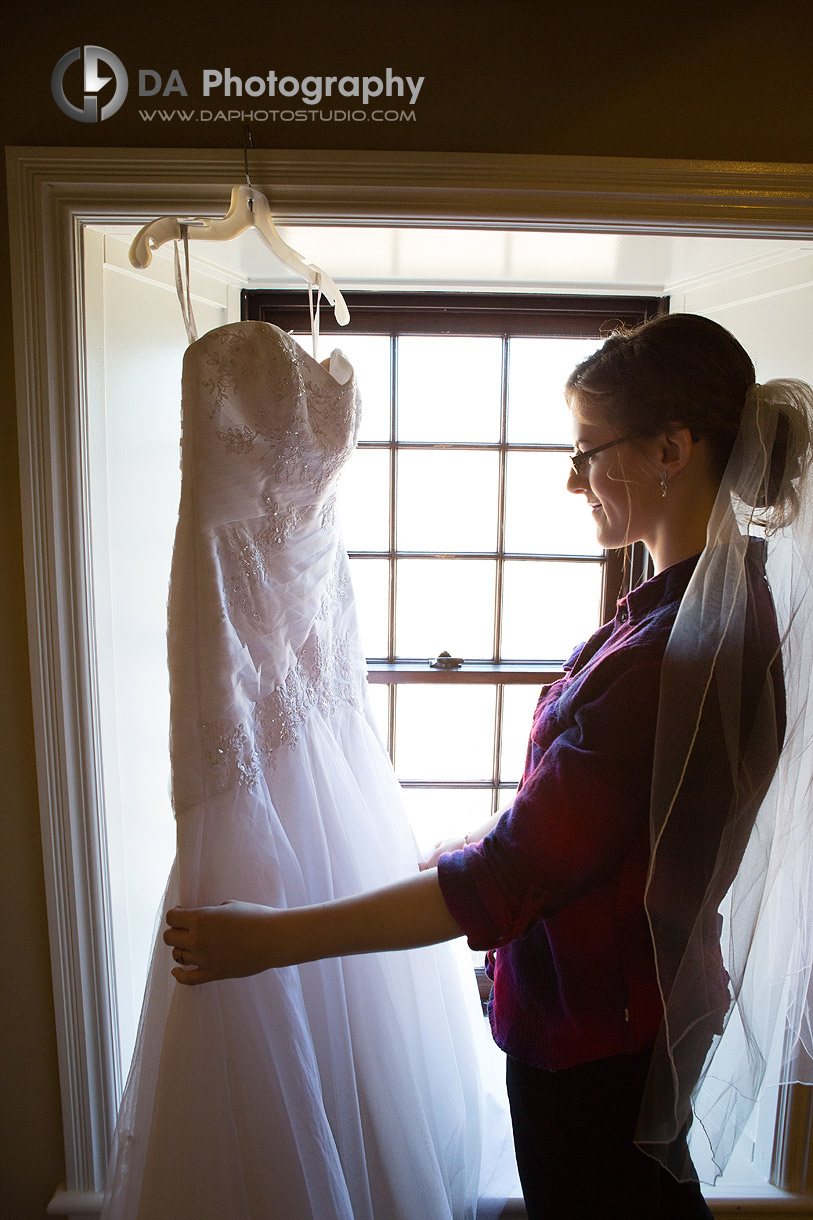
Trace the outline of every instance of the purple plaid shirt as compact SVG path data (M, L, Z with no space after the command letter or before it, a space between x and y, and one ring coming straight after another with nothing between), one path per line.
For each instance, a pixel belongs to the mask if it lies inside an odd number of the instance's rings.
M681 600L697 561L697 555L662 572L619 601L616 616L568 659L563 679L543 688L535 711L522 780L512 806L484 841L440 858L438 872L444 900L474 949L487 949L494 984L489 1009L494 1040L511 1056L538 1067L556 1069L652 1045L662 1019L662 1009L643 897L650 852L649 821L650 789L662 657ZM755 670L760 690L778 642L773 608L762 567L755 565ZM711 727L704 759L723 754L719 727ZM730 793L717 790L711 777L714 807L727 808ZM700 780L706 794L708 774Z

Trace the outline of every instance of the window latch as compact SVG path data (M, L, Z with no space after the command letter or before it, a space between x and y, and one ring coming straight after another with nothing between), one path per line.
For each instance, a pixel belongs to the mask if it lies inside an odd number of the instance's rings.
M452 657L448 651L442 651L434 660L429 662L430 667L445 670L460 669L464 663L464 658Z

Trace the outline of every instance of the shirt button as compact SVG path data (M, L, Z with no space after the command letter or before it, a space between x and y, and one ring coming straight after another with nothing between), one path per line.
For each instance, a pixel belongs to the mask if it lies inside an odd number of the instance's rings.
M628 620L628 615L627 610L623 609L618 612L618 619L620 623L624 623Z

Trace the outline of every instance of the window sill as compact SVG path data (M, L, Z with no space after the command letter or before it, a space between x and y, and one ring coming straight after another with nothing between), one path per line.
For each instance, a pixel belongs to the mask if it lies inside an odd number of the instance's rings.
M68 1191L63 1183L57 1188L46 1209L46 1215L51 1216L76 1217L100 1217L103 1203L103 1196L102 1192L86 1191Z
M813 1218L813 1198L809 1195L794 1194L766 1184L762 1186L708 1188L704 1189L704 1196L714 1216L747 1215L759 1220L771 1220L775 1216L794 1215L800 1217Z
M782 1191L769 1185L761 1187L743 1188L740 1194L733 1188L717 1191L713 1188L707 1188L704 1195L714 1216L748 1216L753 1220L775 1220L779 1217L794 1215L802 1220L813 1220L813 1197L797 1195ZM522 1199L510 1199L500 1215L500 1220L525 1220L526 1215Z
M792 1215L807 1220L813 1220L813 1197L791 1194L768 1185L742 1189L742 1194L729 1188L724 1192L709 1188L705 1196L715 1217L730 1216L748 1216L755 1220L772 1220L776 1217ZM69 1191L60 1185L47 1207L47 1215L66 1217L100 1217L104 1195L98 1192ZM525 1211L522 1199L510 1199L502 1211L500 1220L525 1220Z
M406 661L392 662L368 660L368 683L373 684L428 683L474 683L491 684L498 683L539 685L556 681L563 676L562 663L510 663L466 662L458 669L432 669L428 661Z

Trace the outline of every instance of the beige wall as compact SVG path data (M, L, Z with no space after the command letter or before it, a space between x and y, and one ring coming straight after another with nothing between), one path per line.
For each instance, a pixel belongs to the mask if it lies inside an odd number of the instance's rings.
M0 118L4 144L240 147L241 126L145 124L132 101L104 124L78 124L59 113L49 93L50 72L60 56L79 43L95 43L116 52L134 76L139 67L180 70L190 89L189 104L204 104L193 92L203 67L226 67L247 76L274 67L296 75L395 71L425 78L414 125L289 124L253 130L263 147L363 148L646 156L813 162L809 52L813 13L797 3L747 0L623 7L577 0L562 6L530 0L417 0L386 8L377 0L300 0L296 6L267 5L239 11L221 4L112 6L107 1L66 8L38 3L14 6L19 16L3 19ZM40 1220L64 1169L27 659L15 418L6 224L0 228L0 704L3 795L0 854L4 1000L0 1017L3 1075L0 1085L0 1211L14 1220Z

